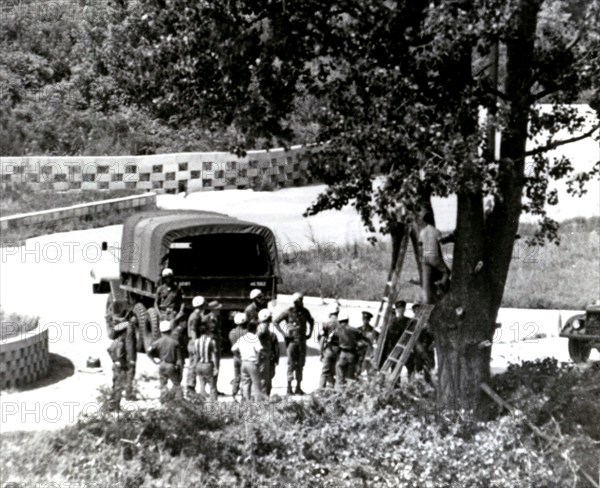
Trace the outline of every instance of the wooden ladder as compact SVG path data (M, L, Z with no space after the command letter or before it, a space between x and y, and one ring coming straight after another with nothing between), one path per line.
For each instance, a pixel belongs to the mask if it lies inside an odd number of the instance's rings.
M378 312L375 321L375 328L376 330L382 318L383 321L379 337L377 346L374 350L374 364L377 369L380 368L385 358L382 357L383 353L383 348L385 344L394 303L399 291L400 277L404 262L409 239L408 232L405 232L400 247L399 253L393 270L388 277Z
M408 360L416 344L421 333L427 325L430 316L435 305L422 305L422 308L416 320L411 320L387 358L384 363L381 371L387 374L386 382L389 388L393 387L399 379L402 368Z

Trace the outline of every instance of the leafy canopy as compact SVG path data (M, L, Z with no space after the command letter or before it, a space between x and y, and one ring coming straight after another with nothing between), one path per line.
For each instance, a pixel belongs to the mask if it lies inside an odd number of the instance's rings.
M259 143L265 146L295 142L311 143L311 172L330 186L308 210L308 214L353 203L371 230L376 215L384 225L394 218L400 204L410 211L421 205L424 195L444 196L459 192L477 192L503 199L498 189L498 167L505 162L491 157L484 148L488 129L481 116L483 108L497 112L493 130L504 131L512 126L503 87L506 71L505 45L514 35L520 6L517 0L444 1L431 3L423 1L339 0L254 1L136 0L123 5L118 17L127 21L113 24L103 63L131 102L139 104L169 123L181 126L200 119L210 131L234 127L240 136L233 150L242 151ZM523 210L545 217L544 205L557 203L556 192L547 192L548 179L571 177L574 191L598 170L598 165L585 175L574 175L569 161L549 159L542 149L553 149L559 133L569 135L589 128L590 120L571 106L583 93L594 110L600 109L598 0L582 0L572 3L553 1L544 5L538 22L532 79L522 81L528 87L530 110L529 136L540 145L525 176L526 201ZM491 51L499 43L500 81L498 87L489 77ZM545 218L545 230L555 234L555 225ZM554 105L548 110L534 104L540 100ZM372 184L376 173L384 176L379 184Z

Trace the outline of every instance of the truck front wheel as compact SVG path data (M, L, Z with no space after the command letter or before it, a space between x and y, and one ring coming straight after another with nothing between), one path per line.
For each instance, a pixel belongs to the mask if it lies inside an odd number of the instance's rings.
M573 362L578 363L585 363L588 359L590 355L591 349L591 345L590 341L578 339L569 338L568 345L569 354Z
M144 341L149 341L147 348L148 349L152 343L156 340L160 339L161 336L159 324L160 322L160 318L157 310L152 307L147 310L148 319L147 326L144 332Z

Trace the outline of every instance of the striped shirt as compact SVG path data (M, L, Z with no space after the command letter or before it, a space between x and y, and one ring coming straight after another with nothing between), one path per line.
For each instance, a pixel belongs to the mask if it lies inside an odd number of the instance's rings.
M205 363L212 362L213 358L216 348L216 344L213 338L208 335L204 334L194 341L194 351L197 361L201 363Z

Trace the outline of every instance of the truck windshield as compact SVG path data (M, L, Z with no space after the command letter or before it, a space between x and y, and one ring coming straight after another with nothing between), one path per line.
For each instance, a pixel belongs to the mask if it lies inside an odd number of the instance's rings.
M211 234L199 236L183 238L172 243L169 252L169 267L173 269L175 276L263 276L268 275L271 269L268 249L264 241L260 236L253 234Z

